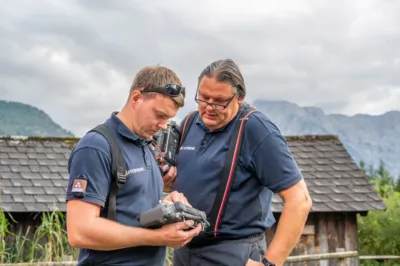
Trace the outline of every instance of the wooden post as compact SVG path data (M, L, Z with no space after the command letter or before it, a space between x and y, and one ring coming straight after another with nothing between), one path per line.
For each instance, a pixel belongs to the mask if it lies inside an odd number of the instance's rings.
M338 262L337 266L351 266L350 263L350 261L346 258L341 258L337 260L339 261ZM345 249L343 248L336 248L336 253L344 253L345 251Z

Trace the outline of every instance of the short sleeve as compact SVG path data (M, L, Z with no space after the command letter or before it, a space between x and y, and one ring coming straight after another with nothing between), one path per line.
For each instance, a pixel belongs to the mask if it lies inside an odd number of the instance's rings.
M111 183L110 172L110 159L104 152L92 147L84 147L74 151L71 155L69 169L69 180L66 199L69 200L77 199L96 204L104 207Z
M255 171L257 176L261 181L261 183L275 193L277 193L289 188L303 179L301 172L290 151L286 141L282 135L278 132L268 133L259 144L254 151L251 164Z

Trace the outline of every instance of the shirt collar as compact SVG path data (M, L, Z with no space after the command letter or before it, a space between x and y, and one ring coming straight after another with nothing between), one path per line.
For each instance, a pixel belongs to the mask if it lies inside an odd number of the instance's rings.
M119 134L133 142L138 145L145 146L151 143L152 139L145 139L141 138L129 129L117 116L118 112L112 112L112 113L108 121L109 125L116 130Z
M232 123L236 123L233 121L236 121L241 111L240 108L239 110L235 116L224 126L220 128L214 130L210 130L204 123L200 115L198 115L195 121L197 125L198 125L203 128L206 132L223 132L227 130L230 126Z

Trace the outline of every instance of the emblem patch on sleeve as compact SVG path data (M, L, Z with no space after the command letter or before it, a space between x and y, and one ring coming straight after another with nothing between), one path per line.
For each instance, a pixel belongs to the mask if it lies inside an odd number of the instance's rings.
M73 183L72 190L72 192L78 193L81 192L79 193L84 193L86 190L87 180L81 179L75 179Z

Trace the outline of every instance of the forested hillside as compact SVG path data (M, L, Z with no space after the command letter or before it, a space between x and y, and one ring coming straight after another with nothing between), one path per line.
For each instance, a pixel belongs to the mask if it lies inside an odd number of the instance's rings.
M69 137L73 136L73 133L64 129L52 120L49 115L35 107L26 104L15 102L11 102L0 100L0 136L44 136Z

